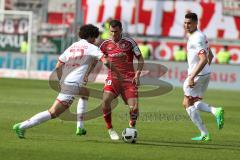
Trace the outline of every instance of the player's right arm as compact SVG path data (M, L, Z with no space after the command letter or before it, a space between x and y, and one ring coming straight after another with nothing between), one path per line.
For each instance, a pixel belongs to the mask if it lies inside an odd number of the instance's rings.
M63 67L67 61L67 56L66 56L69 51L69 49L70 47L67 49L59 56L58 61L55 67L57 74L58 80L60 81L62 76L63 68Z
M118 79L119 81L123 81L123 78L120 74L120 73L116 67L109 61L107 56L105 55L103 55L101 59L102 63L109 69L113 72L116 73L117 77L118 75Z
M190 73L189 81L188 83L189 87L193 88L195 84L194 79L197 75L201 72L205 65L209 63L209 57L208 59L209 51L210 51L207 46L206 39L206 38L207 37L199 35L201 36L197 37L196 37L195 41L196 47L196 52L198 56L199 60L198 64L194 67L191 74Z
M58 61L55 67L55 68L59 82L61 80L62 74L62 69L65 63L64 63L60 61Z
M202 70L207 63L208 63L208 59L207 54L205 50L201 50L198 55L199 59L199 61L195 68L193 70L189 78L189 87L192 88L193 88L195 84L194 79Z

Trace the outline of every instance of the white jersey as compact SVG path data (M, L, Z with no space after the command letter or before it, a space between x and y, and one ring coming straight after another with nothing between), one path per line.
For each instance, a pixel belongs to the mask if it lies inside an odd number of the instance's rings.
M204 50L207 54L208 57L209 51L209 45L208 41L206 37L201 31L197 30L192 34L190 35L187 44L187 52L188 70L188 75L190 75L195 67L196 67L200 60L198 55L202 53L203 53ZM210 68L209 64L206 64L202 70L198 75L205 75L210 73Z
M94 61L97 59L99 60L103 55L103 54L99 48L83 39L80 40L80 41L73 43L70 47L66 49L62 55L60 55L59 60L60 62L64 63L63 72L61 80L61 84L63 82L66 84L70 85L81 86L83 83L84 78L88 70Z

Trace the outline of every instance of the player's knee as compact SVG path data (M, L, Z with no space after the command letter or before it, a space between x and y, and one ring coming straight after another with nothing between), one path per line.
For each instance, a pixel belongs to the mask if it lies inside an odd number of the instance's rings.
M188 103L189 103L189 107L190 106L194 105L195 101L194 99L190 99Z
M112 101L112 99L107 98L103 98L102 103L103 106L110 106Z
M186 108L190 106L194 105L194 101L195 103L194 99L193 99L186 97L185 97L182 103L182 105Z
M109 110L107 109L111 108L111 103L109 103L105 101L103 101L102 104L102 109L105 110Z
M188 99L186 98L184 98L182 104L183 107L187 108L188 106Z
M185 101L183 101L182 104L182 106L186 108L187 106L187 105Z
M129 106L130 110L133 111L137 111L138 110L138 106L136 105L133 105Z

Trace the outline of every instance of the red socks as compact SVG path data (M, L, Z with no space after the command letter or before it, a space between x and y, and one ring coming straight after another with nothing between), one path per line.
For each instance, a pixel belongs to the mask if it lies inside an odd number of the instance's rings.
M104 109L106 110L103 109L103 115L106 125L107 129L113 128L112 127L112 122L111 113L111 109L106 109L108 110Z

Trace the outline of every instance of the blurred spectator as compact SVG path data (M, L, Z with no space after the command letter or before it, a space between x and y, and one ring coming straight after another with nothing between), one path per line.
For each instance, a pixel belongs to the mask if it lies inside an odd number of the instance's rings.
M110 17L103 23L102 28L103 26L103 32L101 34L101 39L104 40L111 38L110 37L110 32L109 27L110 29L110 23L109 22L113 19Z
M38 42L37 47L37 53L52 54L57 54L57 48L55 44L49 40L49 38L45 36L44 36L40 38L40 42Z
M28 50L28 42L25 40L21 42L20 47L20 52L24 54L26 54Z
M180 61L178 62L182 61L186 61L187 59L187 54L183 46L184 45L180 45L178 50L175 50L173 56L174 56L174 60L176 61Z
M220 50L217 55L217 59L219 64L229 64L231 57L230 53L228 49L228 46L225 45L223 49L224 50Z
M142 41L144 42L140 44L139 47L140 50L142 55L145 60L149 60L151 56L151 50L149 44L148 46L148 41L144 40L146 41Z

